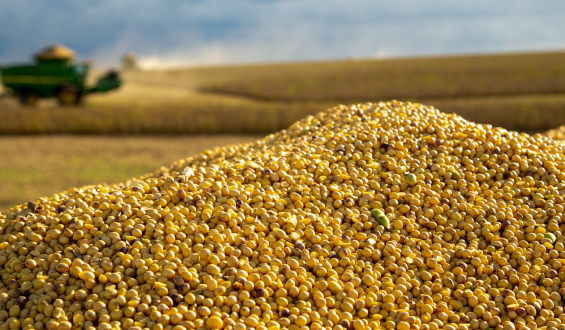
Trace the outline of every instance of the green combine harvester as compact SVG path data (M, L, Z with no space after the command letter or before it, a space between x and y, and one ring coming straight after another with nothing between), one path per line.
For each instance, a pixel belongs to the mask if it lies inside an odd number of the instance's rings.
M20 102L27 106L34 106L39 98L57 98L60 104L65 106L78 104L84 96L92 93L109 91L118 88L121 84L121 79L116 71L110 71L99 79L96 85L92 87L86 87L86 79L90 66L89 62L74 62L74 52L62 45L55 45L47 48L41 53L35 55L36 65L24 65L0 67L0 78L3 84L7 88L8 94L19 98Z

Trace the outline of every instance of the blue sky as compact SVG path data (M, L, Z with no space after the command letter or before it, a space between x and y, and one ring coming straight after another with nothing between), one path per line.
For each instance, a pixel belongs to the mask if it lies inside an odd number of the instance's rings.
M106 1L36 0L0 0L0 64L29 59L29 55L51 43L62 43L75 50L81 58L93 58L99 67L116 65L123 54L129 51L135 52L144 66L157 68L178 66L338 59L459 54L565 50L565 1L555 0L532 1L518 0L463 1L443 0L405 0L385 1L363 0L285 0L231 0L219 1L175 0L157 1L135 0Z

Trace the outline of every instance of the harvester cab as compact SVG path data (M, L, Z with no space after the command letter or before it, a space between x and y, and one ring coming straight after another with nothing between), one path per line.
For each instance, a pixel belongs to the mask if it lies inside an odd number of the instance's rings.
M57 98L61 105L71 105L78 104L85 95L97 92L104 92L116 89L121 85L121 79L116 71L111 71L101 77L95 86L86 87L86 80L90 66L90 62L74 62L74 52L62 45L54 45L35 55L36 65L23 65L0 67L1 81L10 94L18 98L23 105L34 106L39 98Z

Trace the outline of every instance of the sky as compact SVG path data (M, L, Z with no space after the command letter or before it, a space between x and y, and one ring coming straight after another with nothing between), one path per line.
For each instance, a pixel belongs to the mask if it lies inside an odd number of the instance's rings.
M565 0L528 1L524 0L483 0L465 1L443 0L403 0L387 1L365 0L231 0L218 1L184 0L149 1L145 0L93 1L65 0L0 0L0 65L15 62L30 61L30 55L52 43L63 44L76 51L79 58L92 58L98 67L117 66L125 52L135 52L142 67L153 68L274 62L308 61L342 59L385 58L463 54L500 53L565 50Z

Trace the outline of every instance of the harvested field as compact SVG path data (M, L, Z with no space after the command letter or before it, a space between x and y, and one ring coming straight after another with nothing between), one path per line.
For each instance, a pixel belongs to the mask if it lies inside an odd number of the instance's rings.
M279 64L181 69L145 72L129 72L125 74L123 89L108 94L90 95L83 106L74 108L61 108L53 101L44 101L36 108L28 109L19 107L13 99L0 99L0 134L7 135L29 134L263 134L286 128L295 121L341 103L346 104L395 99L431 104L442 111L458 113L468 120L521 131L541 131L565 124L565 53L560 53L385 60Z
M340 103L320 102L269 102L232 98L228 101L220 97L215 98L207 95L188 99L183 102L164 102L160 105L149 102L144 104L135 102L114 104L100 99L91 100L84 108L41 107L36 109L31 109L16 107L0 110L3 116L0 122L0 135L77 134L85 135L102 134L118 135L141 134L177 135L181 134L264 134L283 129L307 115L311 115ZM565 123L565 95L526 95L522 96L465 98L429 100L425 103L433 104L442 111L449 113L456 113L471 121L486 123L512 130L525 131L544 131Z
M209 77L202 82L201 90L265 100L303 101L308 100L346 102L373 99L430 99L464 97L559 93L565 92L565 57L563 53L471 56L402 59L303 63L223 68L221 74L215 69L201 69L198 74ZM170 71L179 76L183 71Z
M123 137L65 136L12 136L0 137L0 152L3 156L0 165L0 211L4 211L14 205L42 196L50 195L73 187L104 182L110 184L124 181L134 176L154 171L161 166L191 155L197 154L218 146L256 141L261 136L237 135L225 135L223 136L193 136L159 137L151 136L143 137L133 136Z

